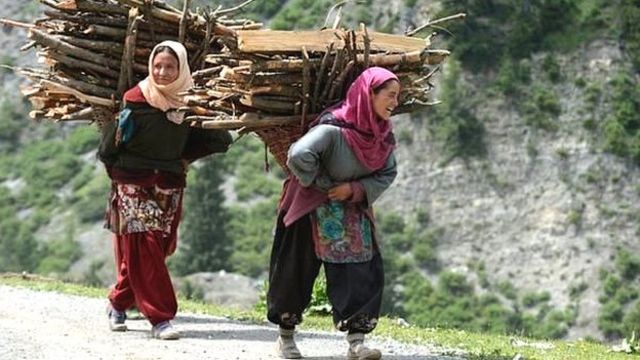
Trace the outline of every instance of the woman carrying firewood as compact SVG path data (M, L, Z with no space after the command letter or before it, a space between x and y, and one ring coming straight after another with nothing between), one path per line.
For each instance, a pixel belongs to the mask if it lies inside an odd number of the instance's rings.
M213 153L226 151L232 139L227 131L214 131L192 128L184 121L184 114L175 110L184 105L179 93L191 87L193 83L187 59L187 51L182 44L172 41L165 41L155 46L149 60L149 76L124 94L123 103L118 119L104 126L99 154L112 181L112 187L107 212L107 227L115 234L114 245L117 274L117 282L108 295L109 303L108 312L110 329L114 331L126 331L125 311L134 304L152 324L152 337L165 340L178 339L180 334L170 323L177 311L177 302L165 259L176 250L178 225L181 217L183 192L185 185L188 162Z
M392 112L398 105L400 83L395 74L383 68L373 67L364 71L351 85L343 101L325 111L311 124L312 128L289 148L287 165L292 173L285 182L280 204L271 257L267 300L269 321L279 325L279 335L276 346L280 358L302 358L293 338L295 326L302 321L302 313L309 303L314 282L322 264L325 270L328 297L332 305L333 319L337 329L348 332L346 338L349 344L347 355L348 359L381 359L381 351L364 346L364 336L375 328L381 305L384 278L383 265L377 242L371 205L396 178L396 162L393 152L395 144L390 118Z

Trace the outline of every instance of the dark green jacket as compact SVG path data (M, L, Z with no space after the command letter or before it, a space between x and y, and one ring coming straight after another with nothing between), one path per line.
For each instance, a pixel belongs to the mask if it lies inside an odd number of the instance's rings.
M118 120L112 121L105 124L102 130L102 137L98 154L100 160L108 167L114 167L126 169L147 169L168 171L174 173L184 173L183 159L190 162L213 153L225 152L233 140L227 130L208 130L190 127L186 122L179 125L168 120L164 112L145 103L128 103L123 110L128 109L132 110L127 120L130 127L130 132L127 141L116 142L116 136L118 129Z

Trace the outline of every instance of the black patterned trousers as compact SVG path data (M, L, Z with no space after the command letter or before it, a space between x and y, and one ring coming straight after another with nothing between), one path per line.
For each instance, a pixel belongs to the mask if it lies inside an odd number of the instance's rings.
M319 273L320 266L324 265L327 287L327 294L332 306L333 321L337 329L350 332L369 333L375 328L380 311L384 281L384 275L382 259L378 250L370 261L362 263L333 263L323 262L317 258L314 249L310 216L307 214L286 228L283 222L283 212L278 217L271 256L269 278L269 288L267 293L268 319L284 328L292 328L302 321L302 314L310 302L314 282Z

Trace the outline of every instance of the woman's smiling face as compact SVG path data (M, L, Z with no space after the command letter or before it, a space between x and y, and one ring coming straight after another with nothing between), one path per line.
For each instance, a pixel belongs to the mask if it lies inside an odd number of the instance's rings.
M393 111L398 105L398 98L400 91L400 85L398 81L394 79L383 84L382 87L372 91L371 98L373 109L377 116L381 119L387 121L389 120Z
M156 54L153 60L153 78L157 85L168 85L174 82L178 78L179 74L179 63L176 57L170 53L166 52L161 52Z

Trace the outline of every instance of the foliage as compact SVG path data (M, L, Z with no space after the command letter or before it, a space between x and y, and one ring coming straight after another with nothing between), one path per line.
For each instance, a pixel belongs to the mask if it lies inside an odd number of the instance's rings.
M461 79L461 70L457 62L449 61L448 72L442 84L442 98L444 104L437 106L433 115L432 125L437 139L443 142L445 150L450 158L459 157L465 158L483 156L487 153L484 138L485 129L483 124L474 114L473 104L468 102L469 96L466 88Z
M638 320L640 316L639 286L638 281L640 277L640 258L625 249L620 249L616 255L615 264L615 270L601 269L602 293L599 300L602 304L598 318L598 326L608 339L619 339L638 331Z
M189 179L189 185L185 191L184 208L185 212L180 248L172 264L179 275L185 275L197 272L209 272L231 268L229 259L233 251L233 241L227 234L226 225L229 221L229 214L223 206L224 197L220 188L223 182L222 173L223 169L222 160L218 157L210 157L200 161L198 167L192 166L195 176Z
M523 60L517 61L508 56L503 56L498 71L495 83L499 90L506 95L518 96L519 92L519 84L528 84L531 79L531 71L530 66L527 61Z
M522 2L515 2L504 0L476 1L463 0L446 0L442 2L443 16L453 13L464 12L468 14L465 21L453 25L448 29L457 37L451 44L454 53L458 54L464 67L475 72L497 66L496 55L500 56L505 55L515 60L528 57L534 52L543 48L548 39L578 23L580 13L577 0L529 0Z
M271 28L277 30L304 29L317 29L321 27L324 20L324 16L331 6L333 2L326 0L293 0L288 2L287 6L281 9L272 19L270 25Z
M605 120L604 129L605 145L607 150L619 156L632 158L638 163L640 163L640 119L637 114L640 112L640 83L627 75L621 73L613 79L611 83L612 89L612 99L613 113Z
M527 293L523 295L522 299L522 303L525 307L530 308L536 306L540 304L544 304L549 301L551 297L548 291L538 293L534 292Z
M526 124L538 128L550 131L554 130L558 127L555 121L560 114L561 108L557 98L551 89L550 89L537 85L530 89L531 94L527 96L523 108Z
M640 2L637 0L621 0L616 8L617 14L620 20L618 23L620 35L621 39L627 48L627 52L630 56L637 72L640 71Z
M13 150L18 143L19 136L21 129L20 121L22 120L22 116L16 109L15 105L10 101L8 97L3 96L0 100L0 153L10 150Z
M74 237L75 229L73 225L68 225L64 237L60 239L57 239L45 244L45 249L42 250L42 254L46 254L39 262L37 271L40 273L47 274L55 273L62 274L67 271L72 264L82 256L82 252L78 243L74 241Z
M331 309L332 309L327 293L326 283L326 279L323 272L321 272L314 283L311 296L311 300L309 305L307 309L307 313L320 314L328 315L331 314Z

